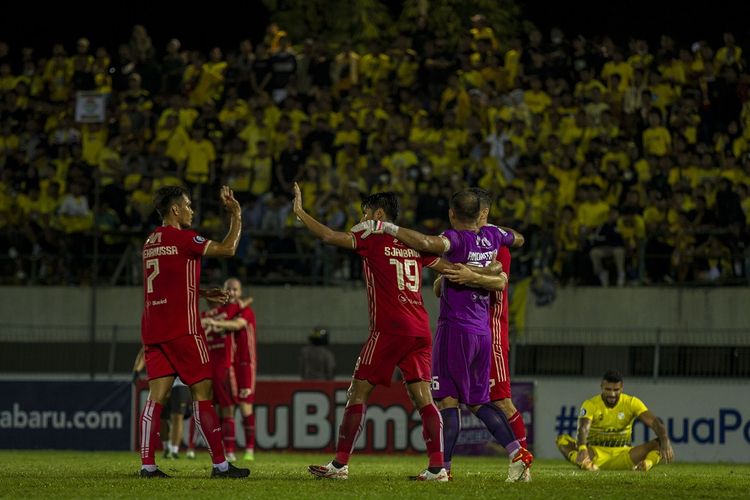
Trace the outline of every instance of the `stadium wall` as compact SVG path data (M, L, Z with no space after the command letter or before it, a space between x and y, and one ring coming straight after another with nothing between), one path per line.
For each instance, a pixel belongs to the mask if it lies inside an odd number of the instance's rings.
M750 327L750 287L681 289L671 288L572 288L558 290L556 300L548 306L536 306L531 296L525 315L527 338L535 343L556 342L563 331L565 343L603 343L632 342L632 337L623 339L619 334L623 329L650 333L660 329L668 336L669 332L720 330L747 331ZM358 344L366 337L368 320L366 298L361 287L262 287L249 289L255 300L253 305L258 319L259 343L303 343L314 325L324 325L332 331L331 342ZM0 341L86 341L90 339L88 326L91 316L92 293L90 288L74 287L0 287ZM118 342L138 342L142 290L137 287L97 288L96 301L97 339L108 340L113 326L118 326ZM437 300L425 289L425 303L434 326L438 307ZM733 344L745 345L750 342L750 336L739 335L732 339ZM700 335L699 341L711 345L712 336Z

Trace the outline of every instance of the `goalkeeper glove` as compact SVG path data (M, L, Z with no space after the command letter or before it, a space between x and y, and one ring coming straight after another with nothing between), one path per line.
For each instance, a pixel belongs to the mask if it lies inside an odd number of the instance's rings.
M362 232L361 238L365 239L372 234L388 234L394 236L398 233L399 226L389 222L370 220L360 222L360 223L351 228L351 232Z

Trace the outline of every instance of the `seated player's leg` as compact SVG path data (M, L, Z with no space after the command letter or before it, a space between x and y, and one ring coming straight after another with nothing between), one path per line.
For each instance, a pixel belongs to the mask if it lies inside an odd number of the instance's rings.
M634 464L631 459L630 454L632 447L628 446L616 447L594 446L589 446L589 453L593 468L588 470L594 470L598 469L607 470L633 470Z
M441 482L448 481L448 476L444 466L444 461L442 431L442 420L439 411L433 401L431 393L431 338L414 337L404 341L405 356L398 365L403 375L408 394L418 410L422 419L423 433L428 455L428 467L413 479L421 481L436 481Z
M563 434L558 436L556 440L556 444L558 449L567 460L576 465L577 443L575 439L568 434Z
M147 345L144 350L146 367L149 378L149 395L141 415L140 424L140 448L142 465L140 476L145 478L162 477L167 477L167 475L158 470L155 461L155 451L159 441L159 431L162 409L169 395L175 376L175 370L160 345Z
M655 465L661 461L661 455L659 451L660 445L658 440L655 439L634 447L629 452L629 456L635 470L647 472Z

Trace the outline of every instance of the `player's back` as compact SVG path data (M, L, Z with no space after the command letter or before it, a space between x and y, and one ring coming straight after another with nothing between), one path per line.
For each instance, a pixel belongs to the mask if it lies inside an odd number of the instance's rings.
M631 443L632 426L635 419L647 409L643 402L635 396L621 394L617 404L611 408L606 405L600 395L595 396L584 402L579 413L579 417L590 418L592 422L588 440L590 444L602 446L627 446Z
M164 342L185 334L197 335L201 333L198 309L198 298L200 278L200 259L208 242L193 231L179 229L169 226L162 226L155 229L148 237L143 247L144 307L142 322L142 335L144 343L149 344Z
M486 290L453 283L448 280L443 280L440 307L439 323L449 325L460 328L465 331L489 336L489 312L490 292ZM495 260L500 246L511 244L504 239L504 234L496 226L483 226L478 232L467 230L447 230L443 234L451 243L450 250L444 255L449 261L457 263L464 263L468 266L485 267Z
M371 330L389 334L413 336L431 336L428 316L424 306L421 292L422 280L422 268L433 264L439 259L435 255L422 255L388 234L372 235L365 239L361 239L361 233L353 233L355 240L355 251L363 258L363 275L367 291Z

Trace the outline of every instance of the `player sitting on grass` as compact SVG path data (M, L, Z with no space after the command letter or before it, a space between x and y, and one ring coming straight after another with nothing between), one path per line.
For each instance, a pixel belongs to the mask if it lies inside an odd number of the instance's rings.
M623 378L617 371L609 371L604 374L601 384L602 393L586 401L581 406L576 440L568 434L559 435L557 445L562 454L572 463L585 470L636 470L647 471L662 460L669 464L673 459L674 453L669 440L666 427L660 419L650 412L641 400L634 396L623 394ZM634 447L630 445L633 422L637 417L656 433L657 438L646 443Z

